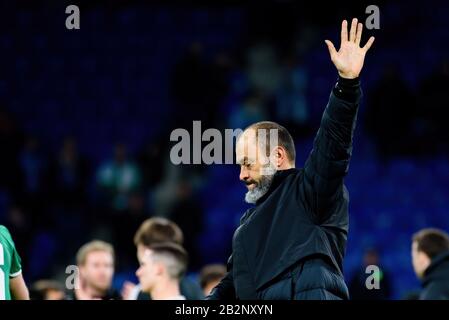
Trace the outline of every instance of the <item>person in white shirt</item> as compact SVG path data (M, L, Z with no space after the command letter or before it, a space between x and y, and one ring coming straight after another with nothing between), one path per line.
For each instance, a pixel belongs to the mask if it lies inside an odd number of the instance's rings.
M188 257L187 252L180 245L173 243L161 243L150 246L152 247L139 246L137 254L140 266L136 273L139 280L140 287L142 291L150 294L153 300L185 300L185 298L180 292L180 281L187 269Z

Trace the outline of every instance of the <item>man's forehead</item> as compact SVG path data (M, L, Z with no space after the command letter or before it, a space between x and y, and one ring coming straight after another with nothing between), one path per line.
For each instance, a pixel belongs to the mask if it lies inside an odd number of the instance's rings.
M242 134L238 136L236 143L236 149L240 149L242 150L253 144L255 144L254 143L256 139L255 130L251 129L246 129Z
M152 256L153 252L154 251L149 248L143 246L138 248L138 255L139 255L141 259L146 259Z
M106 258L112 257L112 255L109 251L103 250L96 250L89 252L86 256L86 260L99 259L103 259L101 258L108 257Z
M249 160L249 161L253 160L256 156L256 151L257 147L256 140L255 131L251 129L248 129L239 136L237 140L236 147L236 159L237 163L242 163Z

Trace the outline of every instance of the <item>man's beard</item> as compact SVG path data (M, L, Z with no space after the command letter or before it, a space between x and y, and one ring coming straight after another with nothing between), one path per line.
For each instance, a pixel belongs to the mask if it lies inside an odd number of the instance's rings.
M247 190L249 191L245 194L245 200L247 203L254 204L267 193L272 183L274 176L274 172L273 174L263 175L261 176L260 181L256 183L255 187L251 190Z

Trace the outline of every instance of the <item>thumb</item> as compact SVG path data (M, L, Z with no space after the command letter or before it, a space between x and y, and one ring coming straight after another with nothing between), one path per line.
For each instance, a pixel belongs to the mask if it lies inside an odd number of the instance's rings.
M332 42L328 40L325 40L325 42L328 48L330 55L331 59L334 60L334 58L337 52Z

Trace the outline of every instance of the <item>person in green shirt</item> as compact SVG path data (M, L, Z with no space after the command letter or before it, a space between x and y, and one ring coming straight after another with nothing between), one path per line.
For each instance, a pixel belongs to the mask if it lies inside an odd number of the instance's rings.
M22 275L21 259L15 247L14 242L7 228L0 224L0 300L11 300L12 298L16 300L29 300L29 292Z

